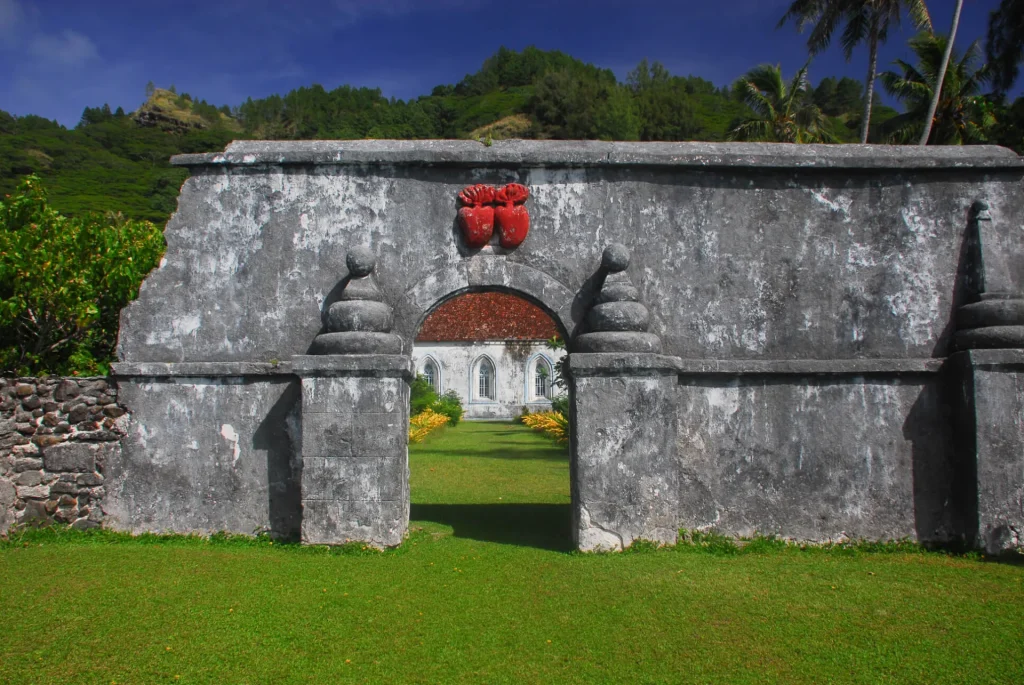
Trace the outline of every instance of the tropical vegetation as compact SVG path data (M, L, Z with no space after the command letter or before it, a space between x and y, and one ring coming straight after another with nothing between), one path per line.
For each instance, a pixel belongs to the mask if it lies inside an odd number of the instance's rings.
M29 176L20 183L15 194L0 201L0 371L22 375L55 374L105 374L116 343L121 308L136 297L141 283L163 254L164 242L160 229L151 222L129 219L118 213L85 213L76 217L63 216L51 206L39 177Z
M808 95L809 85L807 76L808 66L802 67L788 84L784 81L780 66L762 65L748 72L734 84L735 96L748 106L753 115L738 123L730 132L730 139L791 143L820 143L835 142L836 138L830 131L827 117Z
M911 40L910 44L919 64L913 65L903 60L895 60L900 71L887 71L880 76L885 90L904 104L905 112L886 122L880 129L882 137L890 143L913 143L920 138L928 121L932 122L927 142L931 144L962 144L988 142L988 133L996 123L993 104L982 95L984 85L989 79L989 72L980 62L981 51L976 41L960 56L953 50L941 87L941 91L933 117L929 115L929 105L933 102L942 62L948 43L946 37L922 33Z
M868 143L873 104L874 84L877 77L878 46L886 42L890 28L898 27L905 10L909 14L916 26L931 30L931 20L924 0L794 0L780 22L780 26L791 20L796 22L800 31L813 24L807 44L812 57L826 49L839 26L844 26L840 41L845 57L849 61L855 48L860 44L867 43L869 54L868 72L865 81L865 94L860 132L860 143Z

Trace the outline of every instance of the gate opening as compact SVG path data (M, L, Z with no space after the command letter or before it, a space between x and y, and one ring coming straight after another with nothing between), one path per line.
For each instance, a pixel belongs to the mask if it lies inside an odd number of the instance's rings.
M571 549L570 471L568 389L559 372L566 354L564 331L541 305L510 291L487 290L464 292L439 303L423 319L412 352L416 376L411 391L409 460L412 527L448 525L458 537L558 549Z

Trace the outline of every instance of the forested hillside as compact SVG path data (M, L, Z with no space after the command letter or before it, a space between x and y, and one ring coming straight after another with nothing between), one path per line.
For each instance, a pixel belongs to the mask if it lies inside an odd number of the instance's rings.
M72 216L91 211L120 211L128 217L163 222L172 211L186 171L168 166L171 154L218 150L234 139L472 138L484 141L501 138L726 141L738 123L757 115L739 87L720 87L699 77L671 75L661 64L642 61L622 83L610 72L560 52L526 48L521 53L503 48L455 85L437 85L429 95L406 101L385 98L378 89L341 86L329 92L318 84L231 107L215 106L173 89L147 88L146 100L136 112L111 111L108 105L84 110L81 122L71 130L36 116L15 117L0 111L0 193L11 193L22 176L35 173L45 181L53 207ZM811 107L823 117L823 140L855 142L863 104L863 86L855 80L824 77L813 88L810 82L790 84L799 91L801 107ZM898 114L889 107L874 108L872 131Z

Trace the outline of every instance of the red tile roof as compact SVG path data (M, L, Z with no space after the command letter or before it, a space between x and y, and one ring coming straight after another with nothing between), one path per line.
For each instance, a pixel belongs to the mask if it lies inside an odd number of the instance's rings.
M559 334L555 322L538 306L514 295L498 292L483 292L460 295L443 303L428 315L421 328L416 340L420 342L503 340L545 340Z

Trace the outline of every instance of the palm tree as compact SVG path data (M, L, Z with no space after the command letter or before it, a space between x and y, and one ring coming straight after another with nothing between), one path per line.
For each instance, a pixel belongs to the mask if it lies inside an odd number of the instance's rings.
M808 96L807 65L800 69L788 85L784 82L780 66L766 64L754 68L741 77L733 86L736 96L755 112L753 117L736 125L729 133L730 140L800 143L834 142L834 138L827 129L827 118Z
M955 40L963 4L963 0L957 0L953 17L951 30L947 41L938 73L937 86L933 89L935 93L926 116L923 132L918 144L923 146L927 144L932 130L934 118L938 106L944 78L947 70Z
M931 20L924 0L795 0L778 24L779 28L791 19L795 21L800 31L813 24L808 40L808 47L812 56L818 54L829 46L833 34L840 24L846 24L840 39L847 62L851 59L854 48L861 43L867 42L869 50L869 64L865 85L865 98L861 129L861 143L867 143L877 68L878 46L886 41L889 29L900 24L903 11L906 10L917 27L931 30Z
M961 144L986 141L986 128L996 123L991 110L981 93L990 76L987 66L978 67L980 52L977 40L968 47L962 57L953 52L943 80L931 131L928 142L932 144ZM921 136L925 126L925 117L934 98L942 61L948 42L946 37L923 32L911 39L909 45L917 57L918 65L914 66L902 60L895 61L901 72L887 71L881 75L883 88L903 103L906 112L882 124L881 132L888 142L913 143Z

